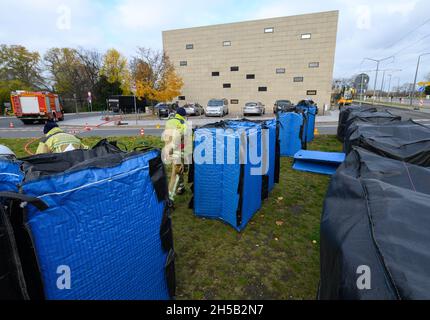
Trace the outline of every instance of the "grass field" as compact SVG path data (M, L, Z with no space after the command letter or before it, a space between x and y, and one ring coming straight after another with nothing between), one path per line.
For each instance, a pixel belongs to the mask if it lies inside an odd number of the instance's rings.
M177 198L176 209L173 215L174 236L176 253L177 299L315 299L319 277L319 224L323 202L330 177L291 170L292 161L284 157L281 161L281 172L280 181L246 229L241 233L218 221L196 218L188 207L188 203L191 197L190 192ZM308 149L327 151L341 151L341 146L334 136L318 136ZM134 145L142 143L155 146L161 146L160 139L155 137L130 137L113 139L123 143L130 149ZM11 147L19 157L27 156L24 147L30 139L0 139L0 143ZM94 145L98 138L83 139L87 145ZM36 144L31 144L30 150L35 150Z

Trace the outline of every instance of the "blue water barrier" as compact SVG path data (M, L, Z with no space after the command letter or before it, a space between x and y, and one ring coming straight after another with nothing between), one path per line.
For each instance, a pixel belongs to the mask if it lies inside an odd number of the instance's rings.
M195 216L218 219L232 226L238 231L242 231L262 205L263 175L267 174L261 170L261 164L252 164L249 158L249 151L256 152L258 157L262 158L264 149L262 145L260 124L249 122L230 122L212 124L196 129L194 133L194 167L193 171L194 191L193 205Z
M306 130L306 136L305 138L306 142L312 142L314 139L315 124L317 112L317 108L314 104L309 106L297 106L296 108L305 112L306 112L306 114L307 120L305 125L306 127L305 132Z
M60 300L122 300L126 299L163 300L173 298L175 291L174 253L168 204L166 177L159 150L136 151L128 153L112 149L77 150L57 155L43 155L22 159L22 167L25 172L25 180L21 187L21 193L10 195L11 199L29 198L24 213L17 211L15 215L23 215L24 222L31 237L39 274L32 272L26 257L21 257L27 287L32 287L40 279L43 292L41 296L35 296L37 290L23 293L31 298Z
M18 187L21 182L23 178L23 174L20 169L19 162L17 161L13 161L0 159L0 191L14 191L14 192L18 191Z
M303 149L303 144L307 142L303 139L305 130L303 129L305 125L305 119L304 115L300 113L290 112L278 112L277 114L279 125L279 129L280 151L281 156L293 157L299 150Z

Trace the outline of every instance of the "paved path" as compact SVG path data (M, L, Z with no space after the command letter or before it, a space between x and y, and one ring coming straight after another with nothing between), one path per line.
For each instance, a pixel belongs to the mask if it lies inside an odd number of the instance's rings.
M102 137L119 136L136 136L141 134L141 129L144 129L144 135L151 135L160 136L164 127L166 120L139 120L136 125L136 120L124 120L127 125L117 126L113 120L108 122L102 118L102 114L100 113L95 115L91 114L66 115L66 121L58 123L66 131L83 137L96 136ZM0 119L0 138L34 138L41 137L43 125L39 124L31 125L24 125L16 118ZM316 127L320 134L336 134L339 114L339 110L334 110L325 115L318 115L316 119ZM405 120L412 119L425 125L430 125L430 114L422 112L394 107L377 106L382 110L388 110L395 114L401 115ZM193 126L199 126L215 122L220 121L220 118L207 118L203 116L199 117L190 117ZM252 117L249 119L271 119L274 115L262 117ZM9 128L10 120L15 124L15 128ZM228 118L232 119L241 119L240 115ZM227 118L221 118L226 120Z

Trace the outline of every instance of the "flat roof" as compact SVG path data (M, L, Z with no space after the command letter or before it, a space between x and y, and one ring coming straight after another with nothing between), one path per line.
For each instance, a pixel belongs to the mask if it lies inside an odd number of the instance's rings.
M317 12L302 14L287 16L282 16L269 18L265 18L252 20L247 20L236 22L225 23L208 25L192 27L179 28L175 29L165 30L161 32L163 33L167 32L180 31L192 29L206 28L223 26L236 25L245 23L249 23L267 21L273 21L282 19L295 18L306 16L318 15L339 14L339 10L333 10L329 11Z

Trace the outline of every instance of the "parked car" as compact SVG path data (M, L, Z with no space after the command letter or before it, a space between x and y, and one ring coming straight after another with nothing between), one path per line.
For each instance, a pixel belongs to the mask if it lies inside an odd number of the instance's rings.
M205 112L203 107L200 104L196 103L192 103L184 105L184 109L186 110L187 115L192 116L190 115L197 116L204 115Z
M226 99L210 99L208 103L205 112L206 116L217 116L222 117L228 114L229 113L228 104L228 100Z
M175 112L170 104L162 103L158 103L155 107L155 112L158 116L160 118L165 118L169 117L169 114L173 112Z
M244 107L243 110L243 114L244 116L249 115L258 115L260 116L265 114L265 106L260 102L247 102Z
M289 100L277 100L274 105L274 107L273 111L275 114L279 111L287 112L293 110L294 108L294 104Z

